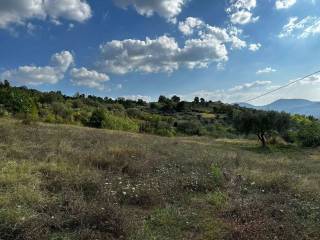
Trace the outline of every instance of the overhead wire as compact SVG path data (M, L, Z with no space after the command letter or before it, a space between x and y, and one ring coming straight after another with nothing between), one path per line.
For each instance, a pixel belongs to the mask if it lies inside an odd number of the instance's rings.
M272 90L264 93L256 97L249 99L245 101L244 102L248 103L261 98L270 94L278 91L292 85L296 83L304 80L315 75L320 73L320 70L319 70L315 72L311 74L310 74L298 79L287 84Z

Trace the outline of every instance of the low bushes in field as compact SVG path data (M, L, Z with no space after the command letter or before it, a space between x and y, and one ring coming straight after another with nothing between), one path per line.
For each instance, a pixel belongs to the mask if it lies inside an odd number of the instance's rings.
M87 125L91 127L98 128L104 128L114 130L120 130L127 131L138 132L139 128L139 124L135 121L131 119L130 118L117 116L110 112L107 112L102 109L98 109L92 112L92 114L88 121Z
M320 123L315 122L311 122L313 123L303 125L298 132L297 136L298 136L299 141L301 142L303 146L308 147L315 147L320 146Z

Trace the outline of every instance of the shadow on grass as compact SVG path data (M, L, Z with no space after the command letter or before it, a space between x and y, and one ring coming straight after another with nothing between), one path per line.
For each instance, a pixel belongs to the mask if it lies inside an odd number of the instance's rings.
M240 148L247 151L253 152L259 154L273 154L277 153L286 154L294 154L301 153L301 148L298 147L298 146L290 144L286 145L282 144L277 144L275 145L268 145L265 147L264 147L257 145L241 146Z

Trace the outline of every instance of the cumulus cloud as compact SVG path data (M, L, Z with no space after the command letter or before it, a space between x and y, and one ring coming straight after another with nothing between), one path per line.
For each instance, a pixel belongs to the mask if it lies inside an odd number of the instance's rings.
M70 72L70 74L72 78L72 83L77 86L82 86L92 88L99 90L104 90L105 86L104 87L104 83L110 80L109 76L105 74L92 70L91 71L83 67L81 68L73 68Z
M273 73L277 71L277 70L270 67L266 67L266 68L258 70L256 73L257 74L264 74Z
M257 44L250 44L248 48L250 51L255 52L259 50L262 46L260 43L255 43Z
M195 29L198 29L204 26L205 24L201 19L192 17L189 17L184 21L179 22L179 27L178 25L180 32L187 36L193 34Z
M304 39L315 35L320 34L320 17L314 17L308 16L300 20L298 17L291 17L286 25L284 25L281 32L278 36L280 37L278 38L283 38L292 36L297 38L300 39Z
M234 24L238 24L242 25L250 23L253 23L259 20L259 17L253 17L253 14L250 12L245 10L241 10L236 12L232 14L231 14L230 18L232 23Z
M158 15L167 19L170 21L175 21L175 17L179 15L181 13L182 9L184 6L189 0L113 0L116 5L122 8L126 8L130 6L133 6L136 11L141 15L143 15L149 17L157 13Z
M146 102L151 102L153 100L151 96L139 95L130 95L126 96L123 96L123 98L130 100L137 101L141 99L142 100Z
M300 84L304 85L308 84L315 85L319 85L320 87L320 74L316 74L318 75L314 75L301 81L300 80Z
M7 79L11 81L16 82L20 84L34 85L49 84L55 84L64 78L64 75L74 61L71 53L67 51L62 51L64 52L54 54L51 59L51 64L48 66L44 66L42 67L30 65L31 66L21 66L16 69L8 70L2 73L1 76L3 79Z
M277 9L287 9L291 7L296 4L296 0L277 0L275 3L276 10Z
M259 16L254 16L252 12L252 10L256 8L257 5L256 0L230 0L230 7L228 7L226 11L229 14L230 20L233 24L237 24L244 25L249 23L253 23L259 20Z
M255 81L253 82L246 83L239 85L235 86L228 89L219 89L210 91L206 90L201 90L191 93L180 96L184 99L189 100L191 100L196 96L201 97L202 97L208 100L219 101L221 101L229 103L241 102L248 99L253 97L266 91L266 90L274 88L271 81Z
M243 85L239 85L229 89L228 91L233 92L237 91L246 90L259 87L262 86L264 86L272 84L272 82L270 81L254 81L254 82L242 84Z
M119 40L114 40L100 45L101 56L98 65L102 72L118 74L125 74L133 72L148 73L157 73L162 72L171 73L183 67L191 69L200 68L207 68L211 63L216 63L220 70L224 67L224 63L228 61L228 50L248 48L256 51L261 47L260 43L250 47L245 41L241 39L242 30L234 26L230 26L227 28L222 28L210 25L198 18L189 17L178 23L178 29L188 38L181 47L174 38L165 35L154 39L147 38L144 40L131 39Z
M204 98L208 100L219 101L230 103L235 103L244 102L249 99L262 95L268 91L273 90L281 86L276 85L270 81L256 81L232 87L228 89L219 89L210 91L208 90L201 90L186 94L180 96L182 99L191 100L196 96ZM320 101L320 95L319 97L320 87L320 75L315 75L281 90L265 96L261 98L254 101L253 104L259 105L263 105L274 101L280 99L295 99L299 98L304 99L308 98L308 99L316 101ZM287 83L294 81L292 80Z
M262 45L258 43L256 44L252 44L248 45L245 41L240 38L242 34L242 30L234 26L230 26L227 28L221 28L214 26L209 25L200 19L192 17L189 17L184 21L179 22L179 30L186 36L190 36L196 34L199 38L206 39L214 38L221 42L221 44L229 44L231 49L238 49L247 48L251 51L258 51Z
M74 63L74 58L72 54L68 51L62 51L62 52L54 54L51 58L51 61L52 65L58 69L60 69L61 72L64 72L68 70L70 66L70 65Z
M113 40L115 41L108 42L100 46L101 55L101 59L98 64L105 72L109 72L117 74L124 74L132 72L152 73L163 72L169 73L179 69L182 65L192 69L195 68L202 68L206 67L213 62L222 62L228 60L227 51L226 47L217 39L190 39L186 41L184 47L180 48L178 44L174 38L166 36L162 36L155 39L146 38L143 42L142 40L129 39L121 41Z
M4 29L9 28L13 25L26 25L28 21L30 21L34 19L43 20L49 19L53 22L59 23L59 20L62 19L74 21L79 22L83 22L91 17L91 9L88 3L84 0L2 0L0 3L0 28Z
M165 36L163 36L153 40L148 38L144 41L132 39L129 39L121 41L115 40L106 43L100 46L102 60L98 63L107 72L118 74L125 74L131 72L145 72L149 73L154 72L171 72L178 69L178 63L174 60L180 50L176 41L172 38Z

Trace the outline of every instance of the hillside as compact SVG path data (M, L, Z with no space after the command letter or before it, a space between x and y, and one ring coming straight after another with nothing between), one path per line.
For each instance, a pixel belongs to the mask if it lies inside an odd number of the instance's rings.
M0 184L1 188L0 203L0 240L30 240L127 239L131 240L232 239L298 239L320 239L320 174L319 149L302 149L292 146L278 146L262 150L256 141L242 140L213 139L206 137L179 137L171 138L115 131L101 130L65 125L53 125L40 123L29 125L24 125L12 119L2 118L0 122L0 163L1 167Z
M313 102L308 100L300 99L280 99L270 104L262 106L257 106L245 103L240 103L239 105L243 107L252 108L261 110L265 110L282 111L287 112L293 114L297 114L309 116L310 115L315 117L320 118L320 102Z

